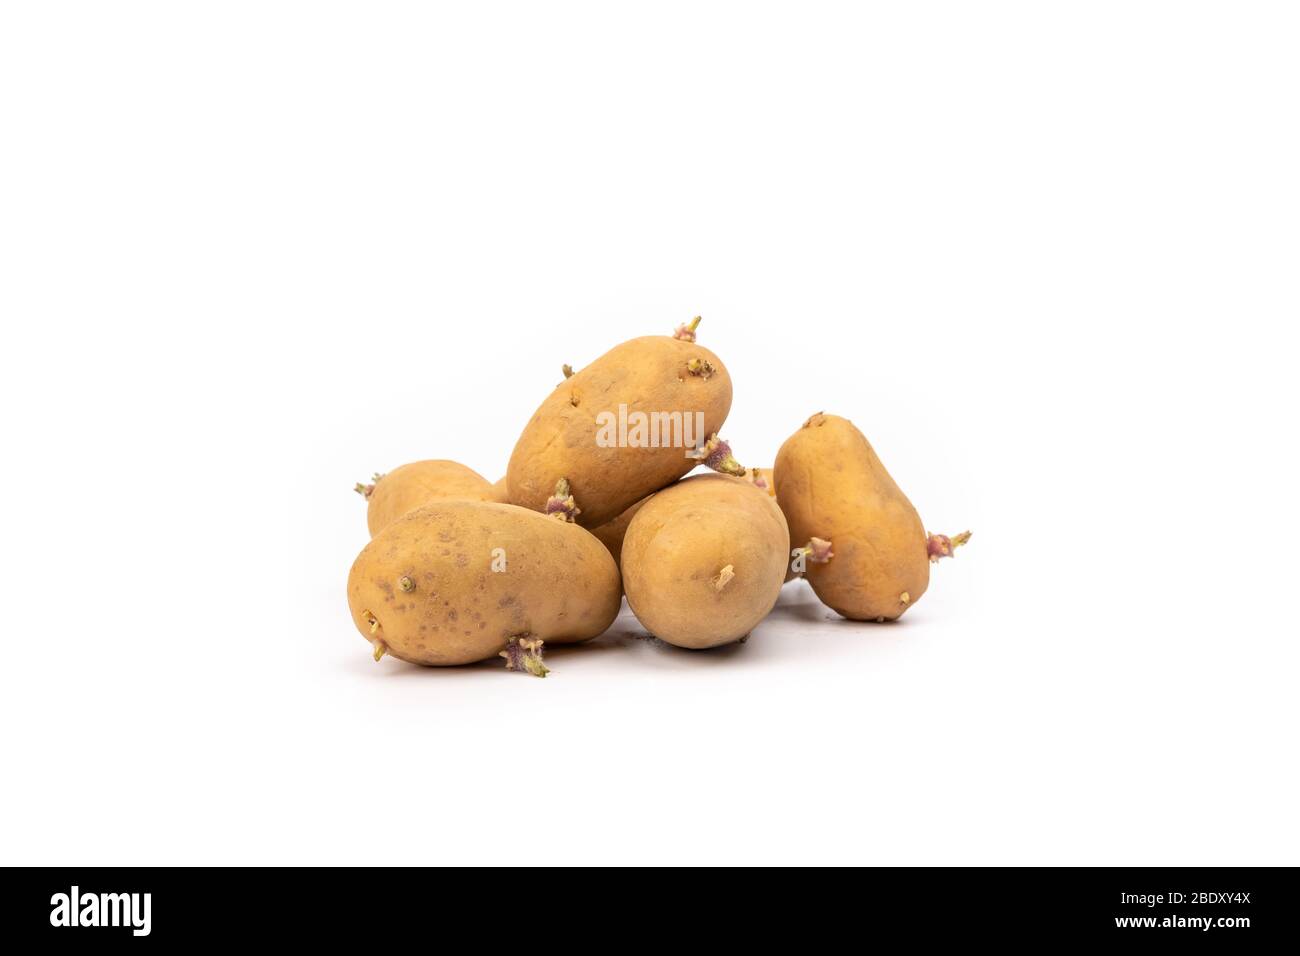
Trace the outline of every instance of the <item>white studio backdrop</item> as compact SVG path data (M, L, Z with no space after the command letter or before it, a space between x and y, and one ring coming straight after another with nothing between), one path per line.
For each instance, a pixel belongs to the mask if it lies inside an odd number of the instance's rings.
M0 23L0 317L4 331L2 573L10 652L0 672L0 860L28 864L471 863L1294 864L1297 860L1294 379L1299 207L1297 12L1287 4L1163 3L484 5L72 3L5 7ZM933 531L975 533L899 625L840 622L798 581L746 645L697 655L647 642L626 611L606 638L549 655L545 682L486 666L437 671L371 660L345 609L345 574L367 533L352 483L419 457L452 457L496 480L527 417L562 375L633 335L665 333L694 314L736 383L726 434L742 461L763 466L811 412L837 412L860 426Z

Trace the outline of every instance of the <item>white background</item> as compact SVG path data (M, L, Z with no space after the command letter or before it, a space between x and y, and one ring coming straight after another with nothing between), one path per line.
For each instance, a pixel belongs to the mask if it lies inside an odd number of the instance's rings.
M0 670L0 858L6 863L804 863L1297 864L1296 337L1300 251L1299 22L1288 3L492 4L8 4L0 18L0 281L4 655ZM372 660L346 614L344 579L367 534L354 482L414 458L454 457L496 480L525 421L561 374L634 335L664 332L695 314L736 383L727 435L745 462L769 466L783 440L818 409L853 418L934 530L976 534L897 627L843 623L796 582L746 646L694 654L641 641L629 616L595 644L552 654L544 682L486 666L440 671Z

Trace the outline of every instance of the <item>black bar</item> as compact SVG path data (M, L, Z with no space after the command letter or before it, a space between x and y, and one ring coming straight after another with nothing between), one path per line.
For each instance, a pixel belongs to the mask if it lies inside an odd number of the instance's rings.
M1286 944L1298 936L1295 869L1166 868L1162 869L840 869L806 873L641 869L599 874L481 870L373 869L50 868L8 870L3 923L9 934L45 944L74 941L103 945L280 942L296 945L393 942L418 934L457 932L486 920L488 946L528 929L543 939L561 926L560 940L609 932L635 946L698 924L702 942L735 943L737 937L775 940L799 932L809 941L851 931L864 944L896 937L918 941L1123 943L1228 947ZM117 926L72 926L68 914L75 885L81 909L76 922L117 921ZM148 922L142 918L148 893Z

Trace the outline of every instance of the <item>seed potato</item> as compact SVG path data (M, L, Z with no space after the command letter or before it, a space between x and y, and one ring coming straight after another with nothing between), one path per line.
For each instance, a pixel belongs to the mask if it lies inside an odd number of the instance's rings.
M371 540L354 562L348 580L348 603L356 628L372 645L377 659L386 653L412 663L437 666L464 664L517 653L526 659L529 643L574 643L598 636L610 626L620 607L620 575L608 551L593 535L572 523L509 505L449 499L432 503L394 520Z
M731 642L746 636L774 607L786 574L789 531L775 500L749 482L724 475L698 475L660 491L642 505L631 520L621 548L624 583L629 605L640 622L656 637L685 648L707 648Z
M787 519L793 545L810 544L805 575L820 601L850 620L895 620L919 600L928 587L932 545L948 542L947 553L970 536L928 536L917 512L886 470L864 435L848 419L820 413L812 416L779 450L775 467L777 500Z
M657 447L633 447L629 441L602 447L600 415L617 416L622 405L631 424L640 415L682 413L678 436L685 439L687 428L694 430L694 411L703 412L703 435L692 435L694 447L715 436L725 421L732 402L732 382L719 357L694 342L694 330L675 336L646 336L620 344L558 385L533 415L513 450L507 473L509 499L515 505L543 511L559 479L567 478L578 506L577 523L594 528L611 521L641 499L681 477L701 461L688 457L686 448L672 446L672 434ZM720 470L744 473L724 444L711 443L703 463Z
M371 485L358 484L355 489L368 500L367 523L372 537L394 520L432 501L450 498L484 501L492 499L492 484L471 469L451 460L424 460L403 465L386 474L376 474Z

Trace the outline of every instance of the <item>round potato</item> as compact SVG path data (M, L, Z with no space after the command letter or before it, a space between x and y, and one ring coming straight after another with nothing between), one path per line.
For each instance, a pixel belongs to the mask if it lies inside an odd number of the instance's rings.
M694 342L692 337L648 336L622 343L558 385L535 413L514 448L507 471L509 499L514 504L534 510L543 510L559 479L567 479L578 506L577 523L594 528L612 520L638 501L679 478L701 462L718 470L744 474L727 447L715 437L730 411L733 385L719 357Z
M788 528L776 501L749 482L722 475L700 475L684 480L655 494L638 509L627 530L622 547L624 586L632 612L651 633L668 643L687 648L708 648L744 638L768 614L776 602L787 570Z
M507 478L503 477L491 486L491 500L497 503L509 503L506 479Z
M944 546L947 554L969 537L969 533L951 538L927 535L918 513L883 466L865 436L847 419L821 413L813 416L780 448L775 465L777 499L787 519L793 545L809 545L804 575L821 601L850 620L895 620L918 601L928 587L930 562Z
M348 602L355 625L374 648L376 659L385 654L423 665L469 664L533 644L578 642L596 637L610 626L620 607L620 575L608 551L592 534L574 524L509 505L449 499L435 502L402 516L380 531L357 557L348 578Z
M480 501L492 500L492 484L470 468L450 460L424 460L403 465L386 474L376 474L371 485L358 484L355 489L368 500L367 523L372 537L394 520L434 500L457 498Z

